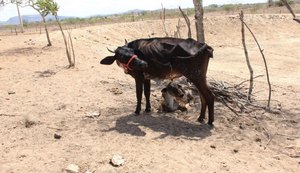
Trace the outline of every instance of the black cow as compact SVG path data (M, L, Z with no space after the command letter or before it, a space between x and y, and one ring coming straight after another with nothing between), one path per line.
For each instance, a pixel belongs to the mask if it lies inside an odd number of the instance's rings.
M113 56L109 56L101 60L101 64L111 65L116 60L118 65L124 68L125 72L131 75L135 79L136 85L136 90L137 104L135 114L139 115L141 110L141 103L143 88L144 86L144 94L146 98L146 107L145 111L148 112L151 110L150 99L150 79L173 79L183 75L196 86L199 92L201 100L201 112L198 121L203 122L205 117L206 107L208 105L209 115L208 124L212 125L214 118L214 97L207 85L206 76L209 60L209 58L213 57L213 49L206 44L198 42L192 39L164 38L151 38L147 39L139 39L128 43L122 47L118 47L115 51L110 51L116 54Z

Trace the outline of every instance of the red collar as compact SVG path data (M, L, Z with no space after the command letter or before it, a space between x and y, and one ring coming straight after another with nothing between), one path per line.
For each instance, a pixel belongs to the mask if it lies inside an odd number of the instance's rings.
M129 60L127 63L128 64L123 64L123 68L125 69L125 71L131 70L130 71L132 70L129 66L132 61L136 58L137 58L137 55L133 55Z

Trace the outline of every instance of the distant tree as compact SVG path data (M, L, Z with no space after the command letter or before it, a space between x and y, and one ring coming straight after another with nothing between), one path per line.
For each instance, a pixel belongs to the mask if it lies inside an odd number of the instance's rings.
M49 13L49 11L47 9L45 4L47 3L46 0L28 0L28 6L32 7L34 9L41 15L43 22L45 30L48 43L47 47L48 46L52 46L51 40L50 39L48 30L46 21L46 17Z
M202 0L193 0L194 5L195 9L195 20L197 36L197 41L204 43L205 41L204 33L203 18L203 5Z
M207 7L210 8L218 8L220 6L216 4L211 4Z
M7 5L8 4L16 4L17 11L18 13L20 27L22 34L24 31L23 22L19 8L19 7L22 3L24 1L20 0L0 0L0 5L3 6Z

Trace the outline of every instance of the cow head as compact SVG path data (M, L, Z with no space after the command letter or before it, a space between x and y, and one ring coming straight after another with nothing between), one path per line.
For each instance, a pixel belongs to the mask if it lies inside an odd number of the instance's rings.
M175 82L170 82L166 87L161 90L161 92L164 99L167 93L171 95L172 97L176 98L177 101L184 103L188 103L194 99L194 98L189 92L185 91L185 89L179 84Z
M173 96L177 98L182 98L184 96L185 92L181 85L179 84L173 83L175 82L170 82L164 89L163 88L161 92L163 93L163 94L167 92Z
M115 51L111 51L112 53L116 53L115 54L114 56L108 56L101 60L100 62L101 64L110 65L116 60L118 65L122 67L126 70L143 70L147 68L148 67L148 63L147 62L140 59L139 58L136 54L134 50L135 49L130 48L126 46L121 46L123 47L118 47Z

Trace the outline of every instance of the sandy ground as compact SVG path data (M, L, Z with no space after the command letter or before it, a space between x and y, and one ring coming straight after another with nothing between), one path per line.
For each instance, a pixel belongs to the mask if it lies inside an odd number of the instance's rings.
M273 114L261 110L255 111L248 115L237 116L218 102L215 106L215 126L212 130L206 125L195 122L200 112L194 108L185 113L156 113L161 95L159 90L162 86L152 83L152 102L153 112L136 117L131 115L135 108L135 89L134 80L115 64L110 66L99 65L99 60L110 54L105 47L113 49L124 44L124 39L133 40L139 38L164 36L161 21L145 21L94 26L71 30L76 52L76 68L66 69L67 60L60 32L56 31L49 34L53 42L53 47L46 47L46 35L37 33L0 36L0 173L39 172L63 172L67 165L74 163L80 167L80 172L93 171L97 173L110 172L221 172L300 172L300 116L300 80L300 50L300 25L293 21L289 15L245 15L247 22L257 37L263 49L268 62L273 89L271 106L278 114ZM225 16L212 15L205 18L206 42L215 48L215 55L209 64L208 78L236 84L248 79L248 72L241 42L240 23L237 15ZM255 43L247 32L247 44L254 70L254 75L265 75L263 61ZM268 88L265 76L255 80L254 92L261 105L266 103ZM121 154L125 159L125 164L120 167L114 167L108 163L114 154ZM174 33L178 19L166 21L168 33ZM181 36L186 37L186 27L182 25ZM88 116L94 112L99 112L100 116ZM54 134L62 135L61 139L55 139Z

